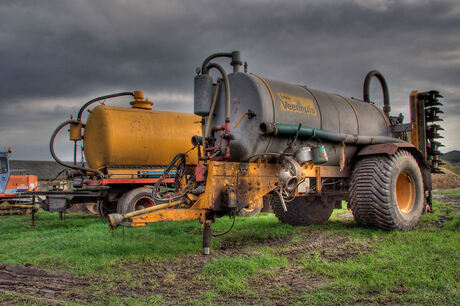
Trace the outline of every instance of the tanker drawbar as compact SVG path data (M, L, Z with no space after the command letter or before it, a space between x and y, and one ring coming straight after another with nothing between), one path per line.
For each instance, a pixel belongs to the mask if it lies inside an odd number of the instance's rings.
M427 205L431 207L431 173L439 171L439 132L442 128L434 123L440 120L437 114L441 113L438 92L411 93L411 123L403 124L403 115L391 116L389 91L384 77L377 71L370 71L365 78L363 89L363 100L327 93L304 86L273 80L256 74L241 71L242 62L240 51L214 54L206 58L197 72L194 82L194 113L201 118L201 132L192 137L197 163L189 163L192 157L184 151L175 156L151 189L153 204L140 210L109 215L111 231L120 225L143 226L150 222L192 220L199 220L203 228L203 253L209 255L211 237L226 234L233 226L223 233L212 233L211 226L216 218L229 214L235 220L235 216L249 207L261 208L264 202L270 203L275 214L281 222L297 225L319 224L328 220L335 206L346 200L358 224L388 230L409 230L415 227ZM376 106L369 98L369 84L374 77L380 81L384 98L383 109ZM229 74L215 59L229 59L233 71ZM211 76L211 70L220 76L216 79ZM173 172L175 180L167 182Z

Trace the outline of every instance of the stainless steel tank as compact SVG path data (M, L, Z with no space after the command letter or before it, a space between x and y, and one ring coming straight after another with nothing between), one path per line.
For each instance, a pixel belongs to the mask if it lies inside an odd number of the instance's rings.
M389 136L389 122L383 111L371 103L327 93L304 86L266 79L253 74L237 72L228 75L230 84L231 102L230 122L231 126L230 161L246 161L252 156L264 153L279 153L286 149L292 138L265 135L261 133L260 126L261 122L292 124L345 134L371 136ZM314 146L320 144L325 145L329 160L325 165L338 165L341 152L341 143L324 142L313 136L308 139L297 139L297 147L308 144ZM221 86L214 116L212 120L212 126L224 124L225 119L225 93L224 86ZM345 156L349 159L356 151L357 145L345 145ZM216 135L217 143L219 138L219 131Z

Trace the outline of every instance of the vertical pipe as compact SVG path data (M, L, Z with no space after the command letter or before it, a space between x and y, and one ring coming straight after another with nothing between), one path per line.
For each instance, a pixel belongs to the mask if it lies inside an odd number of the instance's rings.
M234 51L231 53L232 57L231 66L233 66L233 73L240 72L240 67L242 66L241 53L238 51Z
M214 63L210 63L207 67L208 70L212 68L214 68L218 70L222 76L224 82L225 88L225 123L230 122L230 87L228 77L224 69L219 65Z
M214 112L216 104L219 91L220 87L220 83L218 82L217 81L213 98L211 105L210 112L208 116L208 119L205 126L204 137L204 142L206 142L207 137L209 137L210 130L212 119L214 115Z
M77 165L77 140L74 140L74 165Z

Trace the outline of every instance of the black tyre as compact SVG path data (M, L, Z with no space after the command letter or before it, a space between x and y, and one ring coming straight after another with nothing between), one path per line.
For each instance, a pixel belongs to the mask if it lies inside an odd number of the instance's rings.
M97 203L97 211L99 216L103 218L107 218L107 217L111 212L111 210L108 202L104 199L105 200L99 200Z
M241 209L238 213L239 216L244 216L248 217L257 216L261 211L263 207L263 198L261 198L253 202L253 204L249 205L249 207Z
M323 203L319 197L314 197L310 198L306 197L297 197L292 201L285 203L288 211L284 211L280 200L278 196L274 196L271 202L273 211L278 219L283 223L294 225L299 225L320 224L327 221L332 213L334 206L329 203Z
M123 194L119 199L117 205L117 212L121 214L125 214L137 210L139 210L156 205L152 197L152 188L148 187L141 187L129 191Z
M402 230L407 230L411 229L418 223L424 208L424 191L422 175L418 164L413 156L409 152L402 150L391 156L384 155L367 157L358 161L353 171L349 199L349 203L353 213L354 217L358 224L368 227L374 227L389 230L397 229Z

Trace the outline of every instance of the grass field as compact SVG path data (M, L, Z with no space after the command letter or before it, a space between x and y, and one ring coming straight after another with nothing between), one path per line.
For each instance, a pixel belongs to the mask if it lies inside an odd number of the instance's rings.
M417 228L409 232L388 232L358 227L347 209L336 210L327 224L315 226L298 227L282 224L270 213L251 218L239 217L231 234L218 238L213 238L212 255L207 257L201 256L201 230L198 222L159 223L142 228L119 229L111 235L104 220L83 214L68 214L62 222L55 214L39 212L36 228L29 228L30 216L2 216L0 222L0 263L19 266L3 265L0 271L0 303L48 304L52 303L97 304L261 304L347 304L351 303L422 304L458 304L460 300L460 239L459 190L440 192L437 197L446 203L435 201L435 214L425 215ZM217 220L212 230L223 231L232 223L229 217Z

